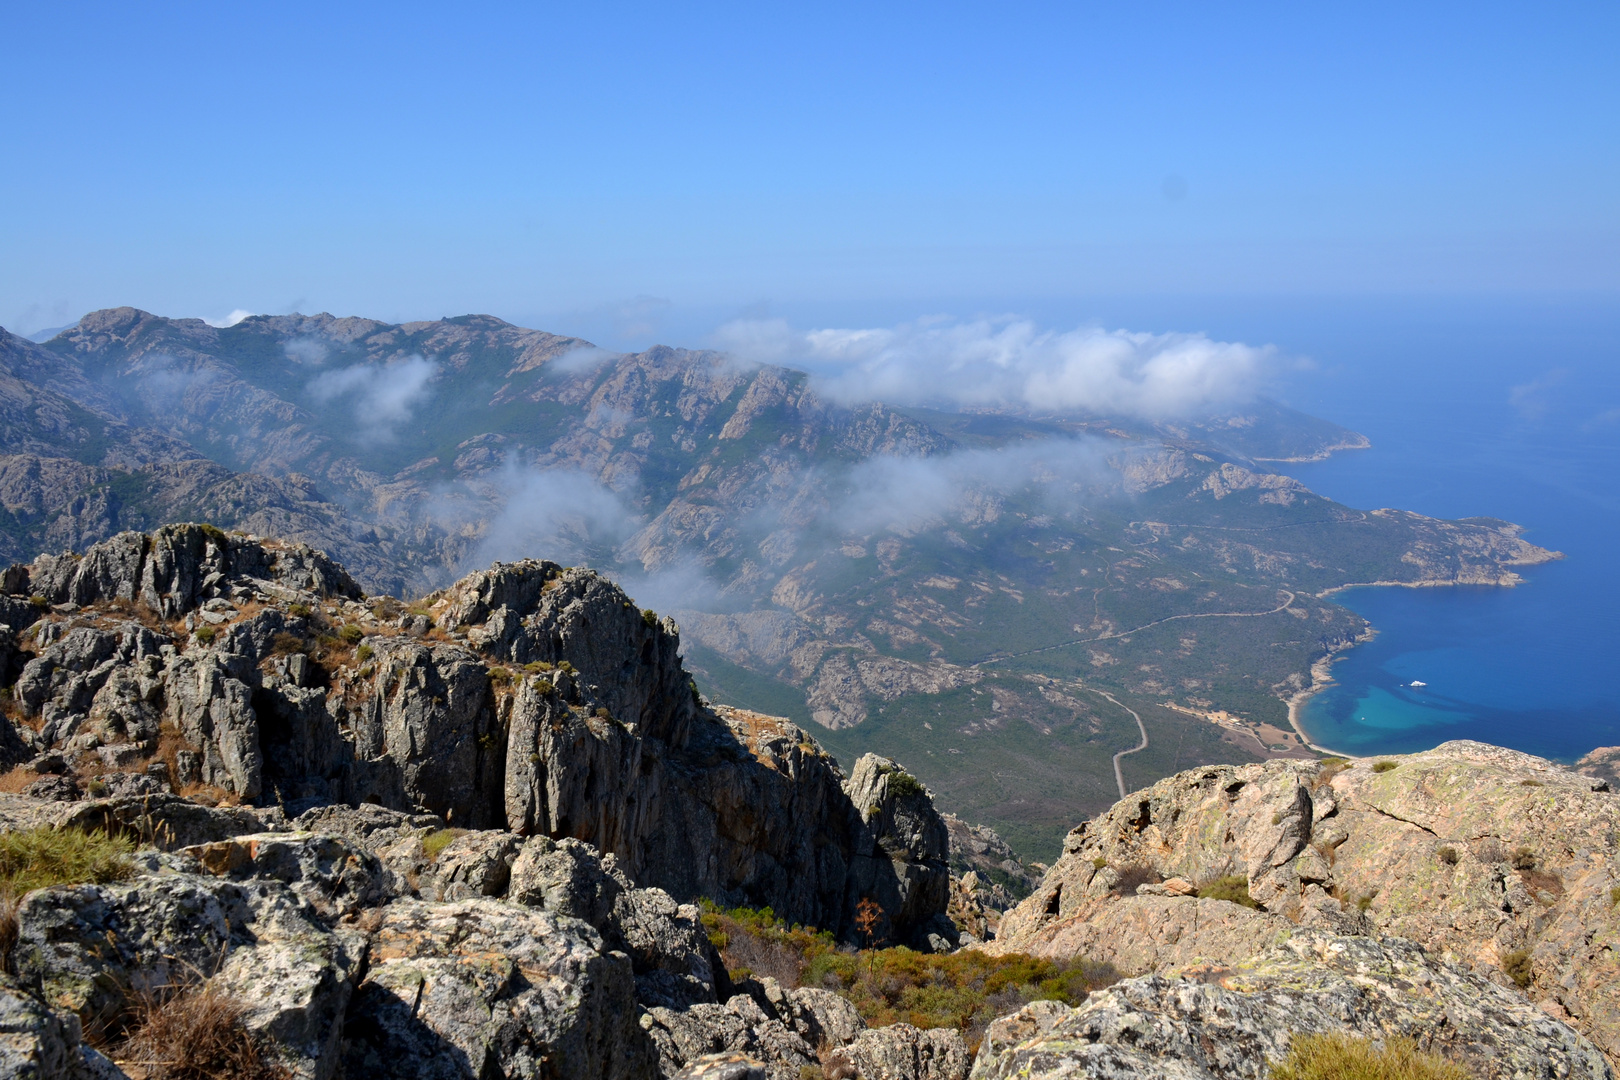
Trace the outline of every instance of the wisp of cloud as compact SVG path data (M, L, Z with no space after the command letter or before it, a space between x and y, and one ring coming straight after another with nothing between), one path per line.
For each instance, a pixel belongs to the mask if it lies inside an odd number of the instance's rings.
M440 364L417 355L383 364L360 364L320 374L309 383L309 392L320 401L327 403L349 396L353 397L355 419L368 438L392 438L395 428L409 420L415 408L431 394L430 383L440 370Z
M845 405L868 401L949 407L1011 408L1034 413L1065 412L1128 416L1157 420L1206 414L1251 400L1276 352L1271 348L1216 341L1200 333L1159 334L1090 328L1061 332L1040 329L1026 319L931 320L890 328L795 331L783 320L736 321L720 328L719 344L744 358L805 368L816 377L818 393Z

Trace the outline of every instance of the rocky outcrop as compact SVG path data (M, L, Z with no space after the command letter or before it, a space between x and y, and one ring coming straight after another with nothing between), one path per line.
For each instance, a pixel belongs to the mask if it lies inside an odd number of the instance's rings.
M1615 1074L1596 1046L1567 1025L1547 1016L1520 995L1460 967L1437 960L1411 942L1302 931L1276 947L1235 964L1197 963L1127 980L1099 992L1075 1010L1053 1002L1036 1002L990 1025L971 1074L974 1080L1062 1077L1133 1078L1262 1078L1270 1074L1270 1063L1286 1058L1292 1038L1315 1033L1345 1033L1374 1040L1404 1037L1463 1066L1469 1074L1487 1080L1550 1075L1606 1080Z
M1136 973L1209 955L1231 963L1302 925L1346 933L1404 937L1507 988L1518 984L1542 1010L1584 1032L1613 1059L1620 1054L1620 974L1608 957L1620 937L1620 907L1614 903L1620 799L1605 782L1521 753L1459 740L1421 754L1325 764L1276 761L1257 766L1199 768L1165 779L1070 832L1063 854L1031 897L1005 916L992 950L1094 956ZM1121 882L1175 878L1206 886L1230 875L1261 911L1251 912L1224 901L1121 895Z
M855 905L869 896L885 908L892 940L946 945L943 829L926 794L885 794L879 773L863 765L850 792L836 763L802 731L783 719L700 704L680 660L676 624L634 607L621 590L595 573L538 561L494 565L408 609L387 597L367 603L343 569L309 547L227 534L204 526L171 526L151 534L123 533L79 555L48 556L6 572L7 608L30 620L26 633L7 642L18 654L15 696L27 723L4 725L12 755L51 780L38 793L63 800L115 783L131 795L186 790L224 801L280 808L290 817L318 807L374 804L457 828L513 834L429 867L410 843L390 856L437 900L502 891L521 837L575 839L613 857L627 877L678 897L771 907L788 919L852 936Z

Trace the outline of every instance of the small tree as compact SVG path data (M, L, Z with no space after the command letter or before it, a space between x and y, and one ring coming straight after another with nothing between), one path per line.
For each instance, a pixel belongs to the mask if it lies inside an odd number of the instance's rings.
M869 954L869 975L875 975L875 946L881 940L876 933L884 917L881 906L869 897L863 899L857 906L855 924L865 941Z

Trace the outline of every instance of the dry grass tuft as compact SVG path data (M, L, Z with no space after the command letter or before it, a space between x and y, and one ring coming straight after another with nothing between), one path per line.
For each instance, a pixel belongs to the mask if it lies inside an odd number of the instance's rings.
M1460 1066L1435 1054L1422 1052L1411 1039L1391 1038L1380 1049L1365 1038L1336 1033L1324 1035L1303 1035L1294 1037L1287 1060L1271 1065L1272 1080L1469 1080L1469 1073Z
M0 776L0 792L7 793L20 793L31 784L41 778L40 774L26 765L18 765Z
M243 1023L244 1008L238 1000L206 985L145 995L135 1004L134 1031L116 1052L115 1060L133 1080L289 1080L291 1073L270 1057Z
M130 839L101 831L87 832L72 828L60 829L40 827L33 829L0 833L0 897L22 895L33 890L58 885L105 883L127 879L135 873L129 858L134 846Z
M448 845L457 838L466 834L468 830L459 828L448 828L433 831L424 836L422 840L422 847L425 855L429 861L436 861L439 856Z

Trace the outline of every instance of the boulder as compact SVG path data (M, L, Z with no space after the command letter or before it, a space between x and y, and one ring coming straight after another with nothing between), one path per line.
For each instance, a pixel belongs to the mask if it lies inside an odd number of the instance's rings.
M972 1070L974 1080L1047 1077L1214 1078L1267 1076L1270 1062L1286 1058L1292 1038L1303 1034L1346 1033L1376 1041L1398 1036L1415 1039L1422 1048L1459 1062L1471 1076L1492 1080L1534 1075L1609 1079L1614 1073L1596 1046L1568 1026L1545 1015L1518 994L1456 966L1432 958L1418 945L1392 938L1383 941L1304 930L1277 947L1234 966L1198 964L1130 979L1098 992L1075 1010L1040 1001L990 1025Z
M37 986L54 1008L72 1011L82 1023L116 1030L131 998L209 979L242 1002L247 1029L265 1038L278 1058L296 1077L323 1080L334 1075L342 1020L365 953L364 938L355 931L329 928L293 890L279 882L254 879L241 884L175 870L187 861L179 859L125 883L44 889L28 894L20 904L14 961L19 978Z
M551 1076L601 1077L605 1080L648 1080L656 1074L653 1048L636 1021L634 983L628 958L605 953L597 931L579 920L481 898L438 904L403 899L385 907L371 941L371 963L347 1016L343 1057L347 1077L436 1078Z
M919 1029L903 1022L864 1031L850 1044L827 1055L825 1071L835 1075L858 1077L862 1080L966 1080L970 1064L968 1051L960 1033L953 1028Z
M1348 762L1274 761L1256 765L1194 769L1160 781L1068 834L1063 853L1032 896L1005 915L992 950L1111 958L1132 974L1153 970L1163 943L1206 910L1168 908L1163 928L1143 924L1125 904L1117 915L1105 914L1117 869L1135 864L1197 884L1240 873L1252 898L1273 915L1335 932L1405 936L1508 987L1521 979L1531 1000L1592 1038L1613 1059L1620 1059L1620 969L1606 960L1617 925L1613 868L1620 859L1620 799L1604 781L1525 754L1468 741L1453 741L1421 754ZM1216 925L1200 923L1197 936L1265 936L1264 923L1225 911Z

